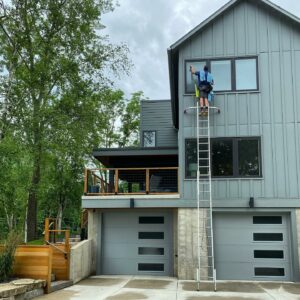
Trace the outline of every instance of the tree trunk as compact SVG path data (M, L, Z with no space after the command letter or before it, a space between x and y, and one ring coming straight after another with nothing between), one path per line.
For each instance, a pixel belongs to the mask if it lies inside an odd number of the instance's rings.
M57 230L61 230L63 211L63 207L61 203L59 205L57 217Z
M40 149L38 150L34 159L34 166L31 185L29 192L27 210L27 218L26 222L27 226L27 241L31 241L36 239L38 238L37 229L37 195L38 187L40 180L40 154L41 156Z

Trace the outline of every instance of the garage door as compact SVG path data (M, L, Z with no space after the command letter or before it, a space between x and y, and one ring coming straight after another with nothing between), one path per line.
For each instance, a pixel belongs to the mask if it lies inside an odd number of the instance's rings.
M224 214L217 214L214 215L215 249L215 262L217 273L217 279L230 280L291 280L291 267L289 225L289 219L288 215L280 214Z
M171 212L165 212L161 213L157 212L129 211L131 212L108 212L103 214L102 247L101 274L113 275L115 274L134 275L138 274L151 275L172 275L172 216Z

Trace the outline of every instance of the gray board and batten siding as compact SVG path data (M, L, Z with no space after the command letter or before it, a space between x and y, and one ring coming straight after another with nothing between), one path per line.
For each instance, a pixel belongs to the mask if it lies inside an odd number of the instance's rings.
M140 133L141 141L141 146L143 146L143 131L156 131L156 147L177 147L178 143L178 138L177 133L179 132L173 127L172 119L171 100L143 100L141 103L141 122L140 126L141 134Z
M220 92L215 94L214 105L221 108L221 114L214 114L211 119L211 137L245 137L249 136L261 138L261 163L262 177L254 179L228 179L224 178L213 179L212 188L212 196L217 207L244 207L248 202L250 197L254 197L258 207L299 207L300 189L300 108L300 41L300 24L294 20L269 8L261 1L237 1L235 5L219 15L197 33L178 46L179 60L179 87L179 161L181 184L180 188L182 200L191 200L196 198L196 187L195 180L185 180L185 138L196 138L196 121L195 114L184 114L184 108L194 105L194 96L185 93L185 64L187 60L193 60L255 56L258 58L258 68L259 90L250 92Z

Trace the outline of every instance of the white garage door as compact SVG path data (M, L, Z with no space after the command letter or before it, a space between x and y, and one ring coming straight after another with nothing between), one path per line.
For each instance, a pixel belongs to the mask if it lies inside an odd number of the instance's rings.
M102 249L101 269L100 273L109 275L120 274L133 275L137 274L152 275L172 275L172 216L171 212L126 211L121 212L107 212L103 214Z
M274 214L216 213L214 216L215 262L216 260L217 279L230 280L291 280L291 267L290 246L289 223L289 216L284 214Z

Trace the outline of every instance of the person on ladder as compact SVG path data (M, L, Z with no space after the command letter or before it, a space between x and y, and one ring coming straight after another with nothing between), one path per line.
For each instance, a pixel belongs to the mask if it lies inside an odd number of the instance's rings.
M212 94L212 86L214 83L213 77L211 73L209 72L208 71L208 67L205 65L202 72L202 70L198 71L195 71L195 69L191 64L190 68L190 72L194 75L196 75L198 79L197 82L197 87L199 90L200 114L203 115L207 115L208 113L209 101L212 97L211 92Z

